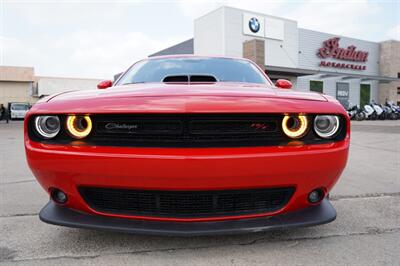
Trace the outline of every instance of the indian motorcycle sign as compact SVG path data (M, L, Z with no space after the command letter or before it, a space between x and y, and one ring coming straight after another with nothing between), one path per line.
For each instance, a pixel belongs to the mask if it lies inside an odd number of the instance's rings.
M344 69L361 70L366 70L366 65L362 64L368 61L368 52L360 50L357 50L357 47L353 45L348 46L347 48L343 48L339 46L339 42L340 38L336 37L327 40L323 42L323 47L318 50L317 54L321 59L319 66L322 67L327 67ZM344 61L348 62L338 62L330 61L329 58Z

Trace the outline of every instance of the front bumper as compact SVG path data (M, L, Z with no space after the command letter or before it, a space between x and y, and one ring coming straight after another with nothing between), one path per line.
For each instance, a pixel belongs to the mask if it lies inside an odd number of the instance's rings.
M240 148L182 149L131 148L47 145L33 142L26 139L25 144L29 166L44 189L48 191L52 188L62 189L68 196L69 200L65 207L92 215L107 217L143 220L178 222L204 222L245 219L275 215L281 215L310 207L307 197L309 192L317 188L324 188L327 194L338 179L347 162L349 141L315 145ZM187 218L120 215L100 212L89 207L78 191L79 186L147 190L185 191L196 190L237 190L264 188L295 187L295 193L285 207L278 211L271 213L261 213L228 217Z
M21 119L25 118L25 114L26 116L25 112L24 114L17 114L11 113L10 115L11 119Z
M336 219L336 211L326 198L319 205L311 206L301 210L278 215L248 219L190 223L158 221L149 221L117 218L92 215L59 206L51 201L42 209L39 215L41 220L47 223L57 225L79 228L106 230L137 234L152 235L194 236L203 235L217 235L246 233L275 230L280 230L299 227L311 226L328 223Z

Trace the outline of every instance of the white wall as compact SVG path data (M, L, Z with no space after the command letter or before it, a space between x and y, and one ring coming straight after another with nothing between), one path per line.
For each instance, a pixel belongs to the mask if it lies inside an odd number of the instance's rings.
M224 42L225 42L224 35L224 15L225 9L221 7L218 9L199 18L194 21L194 55L224 55L225 51Z
M379 43L364 41L340 36L340 46L345 47L352 45L357 46L357 50L364 50L369 52L368 61L364 64L368 67L365 71L355 70L319 67L320 59L317 54L318 49L322 47L324 41L337 35L302 29L298 29L296 21L284 19L255 12L247 11L229 7L222 7L195 20L194 43L194 54L217 55L239 57L243 57L243 42L253 39L260 39L265 41L265 65L292 68L308 69L353 74L379 75ZM349 83L350 93L349 101L353 104L358 104L360 99L360 79L341 80L342 76L335 77L321 79L324 83L324 93L336 97L336 82L342 82ZM295 89L301 91L309 91L309 80L318 80L318 76L289 77L294 84ZM255 33L248 30L248 20L253 17L257 18L261 25L260 31ZM361 82L371 84L371 100L378 101L378 81ZM267 30L269 26L272 30L272 34L280 37L272 38ZM336 61L330 57L328 61ZM286 78L276 76L271 78ZM283 23L283 36L281 28Z
M372 42L346 37L326 33L303 29L298 29L299 33L299 68L306 69L314 69L324 71L353 74L374 75L379 75L379 43ZM339 60L331 58L324 59L326 61L330 61L338 63L352 63L366 66L366 70L357 70L323 67L319 66L320 62L322 59L317 56L318 49L322 48L323 42L334 37L340 37L339 43L341 48L346 48L351 45L357 46L356 50L368 51L368 61L364 63Z
M31 89L32 82L24 82L4 81L0 81L0 104L3 104L7 109L7 104L10 102L32 102L32 100L30 96L30 87Z
M326 78L320 79L318 75L312 75L299 77L297 79L295 90L304 91L308 93L310 85L310 81L313 80L323 81L323 93L332 96L336 98L336 82L349 83L349 91L350 95L349 98L349 102L353 105L360 103L360 84L370 84L371 90L371 96L370 94L371 99L379 103L379 93L378 89L379 87L378 81L364 81L360 82L360 79L353 79L343 80L339 77Z
M89 79L69 78L47 77L40 77L38 83L38 96L49 95L62 92L76 90L97 89L97 84L102 80L98 79Z
M296 68L298 63L298 34L296 21L288 20L253 12L244 11L239 9L227 7L222 7L212 12L207 14L200 18L195 20L194 41L194 54L230 56L237 57L243 57L243 41L254 39L260 39L265 41L265 64L269 65ZM268 38L246 35L244 34L243 27L248 25L243 25L243 16L246 14L254 15L264 21L265 18L270 18L274 20L282 21L284 26L283 40L279 40ZM269 26L266 22L265 27Z

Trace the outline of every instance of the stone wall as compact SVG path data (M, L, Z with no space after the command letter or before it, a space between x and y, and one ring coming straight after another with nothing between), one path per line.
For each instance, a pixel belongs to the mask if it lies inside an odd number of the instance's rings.
M380 43L380 72L381 76L386 76L390 77L399 78L400 72L400 41L391 40ZM396 81L388 83L380 83L380 90L379 99L382 104L387 100L390 100L394 102L400 102L400 96L397 88L400 88L400 81Z
M254 62L260 67L264 70L265 68L265 63L264 65L265 59L265 44L264 40L254 39L246 41L243 44L243 57L253 61Z

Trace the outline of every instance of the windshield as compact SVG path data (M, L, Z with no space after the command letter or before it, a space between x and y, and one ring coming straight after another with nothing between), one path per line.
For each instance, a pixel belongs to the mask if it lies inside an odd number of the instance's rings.
M11 110L20 111L25 111L29 109L29 106L25 104L12 104L11 106Z
M239 82L265 84L269 83L268 81L254 64L246 60L222 58L198 58L169 58L144 60L137 63L127 71L127 73L119 80L117 85L121 85L135 83L162 82L165 77L183 75L198 75L213 76L218 82Z

